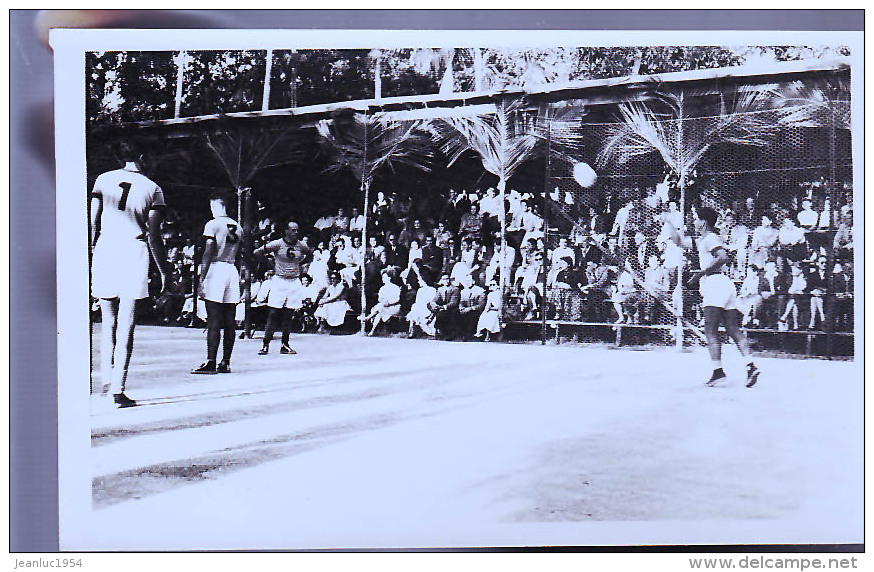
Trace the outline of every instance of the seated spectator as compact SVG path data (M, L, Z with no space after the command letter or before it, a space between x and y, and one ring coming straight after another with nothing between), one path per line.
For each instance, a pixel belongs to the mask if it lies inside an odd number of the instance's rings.
M439 248L444 250L448 248L449 241L454 238L452 232L448 230L446 223L447 222L442 220L437 223L437 228L432 232L435 240L435 245Z
M416 292L414 301L407 315L408 325L409 325L408 334L409 339L415 337L417 330L420 330L430 337L436 337L436 315L431 306L437 294L436 288L423 275L420 271L418 265L414 265L413 271L420 280L420 285Z
M737 297L738 309L741 313L742 317L742 325L745 326L759 327L761 323L758 317L760 308L762 303L765 299L763 293L767 293L770 295L769 285L764 275L765 269L753 264L740 286Z
M523 320L538 319L543 297L543 252L538 252L531 258L529 263L524 263L517 268L513 283L515 292L522 297L522 304Z
M804 198L802 201L802 210L797 215L798 225L805 230L810 231L816 229L819 223L820 214L812 209L812 200L808 198Z
M558 260L566 257L571 259L571 266L576 265L576 253L574 249L569 246L569 239L563 236L559 238L559 244L550 254L550 261L553 265Z
M612 291L611 301L618 316L615 323L621 323L625 322L634 323L639 323L638 303L639 298L630 263L626 262L619 272L616 284Z
M670 280L670 274L668 269L664 266L660 257L656 254L650 254L647 266L644 272L644 283L648 291L642 294L642 322L649 324L653 324L658 323L658 318L661 311L661 305L668 300L669 296Z
M479 210L479 203L472 203L469 208L469 212L464 214L461 218L459 225L458 232L459 237L463 240L466 238L472 239L482 237L483 223L483 217Z
M808 330L815 329L816 321L816 317L819 316L820 324L822 328L825 320L824 306L823 299L828 289L828 277L826 273L827 260L825 256L820 256L817 260L816 267L806 275L806 292L810 297L810 318L808 326Z
M323 215L316 220L313 226L316 231L317 231L318 239L327 242L333 233L334 221L334 217L327 215Z
M474 337L479 338L484 338L487 342L492 334L496 334L500 332L500 314L502 303L502 297L499 284L493 280L488 283L488 291L484 308L478 319Z
M295 293L293 306L291 298L289 301L289 307L293 310L292 315L293 325L297 326L301 332L305 332L309 328L314 328L317 324L317 320L315 316L315 311L317 307L315 302L322 294L324 287L314 283L308 274L303 274L299 279L300 284L299 288Z
M466 275L473 277L480 269L479 252L475 249L473 240L468 237L462 238L462 245L458 262L454 265L451 271L451 275L455 282L459 284L462 283L462 277Z
M835 256L842 261L852 260L854 247L853 236L853 214L851 209L841 214L840 223L833 241L833 245L835 252Z
M834 319L836 331L853 331L854 317L854 288L853 261L850 259L835 264L833 271L834 287Z
M441 272L443 267L444 255L442 250L435 244L435 240L433 235L427 235L424 239L424 244L421 250L421 268L423 276L426 282L433 284Z
M352 309L346 298L346 286L342 283L339 272L334 271L329 274L329 284L316 302L317 307L314 312L314 316L318 319L320 327L329 326L335 328L344 325L347 313Z
M401 287L396 283L397 277L396 271L392 268L387 268L382 273L383 286L379 289L377 302L366 316L360 317L363 322L367 322L372 321L372 326L367 336L373 336L376 330L377 326L381 323L387 322L390 318L399 314L401 307Z
M516 251L512 246L505 245L499 232L494 235L494 251L486 269L485 278L488 283L495 279L500 285L500 272L502 265L506 268L508 278L506 282L506 286L512 284L508 277L512 276L516 261Z
M435 322L437 330L437 337L444 339L452 339L456 331L459 313L460 289L448 274L444 274L438 283L437 294L428 307L435 315Z
M363 232L365 224L365 219L364 215L360 213L360 211L357 207L353 207L349 221L348 230L351 235L360 234Z
M344 237L343 246L336 254L336 262L343 266L340 270L341 278L347 286L351 287L356 284L364 259L364 252L361 243L361 239L360 235L356 235L350 238L348 236Z
M583 297L581 291L585 278L576 271L569 255L555 260L547 276L548 308L548 316L556 320L579 321L582 317Z
M350 219L346 214L346 210L342 207L338 209L338 214L334 218L332 226L334 234L349 234L349 229Z
M766 215L761 216L761 224L753 230L750 244L749 265L754 265L763 268L768 261L772 259L772 250L777 243L779 231L772 226L772 220Z
M782 221L782 225L778 233L778 242L783 256L789 260L795 262L803 260L807 257L807 244L804 230L796 226L794 220L789 215L784 215Z
M185 302L186 286L186 282L180 269L176 268L171 273L164 292L156 301L155 306L155 310L160 324L175 325L179 323L181 319L182 308Z
M459 296L459 312L457 330L458 335L465 341L470 340L475 333L478 320L485 307L486 301L486 294L484 289L476 283L474 279L469 275L465 275L460 282L461 288Z
M596 322L600 322L604 321L604 303L612 296L612 288L610 272L607 266L599 264L596 260L588 260L586 264L586 283L581 290L585 297L584 301L585 305L585 313L588 321Z
M386 243L384 249L386 265L397 267L398 270L405 268L408 264L409 260L409 249L399 244L395 233L391 232L386 235Z
M515 239L518 244L523 244L532 239L536 240L543 237L543 219L534 213L530 201L522 201L522 212L508 224L507 234Z

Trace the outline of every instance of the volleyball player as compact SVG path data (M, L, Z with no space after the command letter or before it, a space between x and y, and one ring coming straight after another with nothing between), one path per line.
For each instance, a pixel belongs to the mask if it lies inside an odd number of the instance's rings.
M672 240L677 244L686 248L697 247L701 269L693 272L686 284L690 287L698 287L703 299L702 303L705 321L705 333L707 340L709 353L713 364L713 373L705 385L714 386L726 378L721 361L722 343L718 329L721 324L725 327L727 333L735 341L741 354L748 359L746 370L747 376L746 387L752 387L757 383L760 372L753 361L746 336L739 328L741 313L737 306L737 293L735 285L725 272L725 267L728 257L726 249L719 236L715 231L718 215L714 209L701 207L695 211L695 229L698 235L697 242L689 237L683 236L669 223L667 223Z
M282 337L281 354L293 354L297 353L288 345L294 313L288 302L300 297L296 294L301 285L299 278L303 272L302 266L310 254L310 249L298 239L299 226L295 221L289 221L283 238L272 241L254 251L254 255L265 255L273 252L274 262L274 277L271 282L267 303L269 311L262 347L259 351L259 355L269 354L269 345L281 319Z
M236 261L243 241L243 232L239 223L227 215L228 198L222 193L216 193L210 197L210 208L214 218L205 225L203 235L206 240L201 265L199 295L205 302L207 313L207 361L191 372L195 374L231 373L230 363L235 339L235 319L236 307L240 300L240 276L236 265ZM223 351L221 363L216 363L220 338Z
M91 192L90 231L92 295L99 300L102 315L101 350L102 395L112 395L115 404L122 408L135 406L136 402L125 394L126 381L133 348L136 300L148 297L149 251L156 262L160 275L162 293L167 284L168 266L160 226L164 216L165 203L162 191L157 184L141 173L142 156L126 144L119 149L124 167L98 175Z

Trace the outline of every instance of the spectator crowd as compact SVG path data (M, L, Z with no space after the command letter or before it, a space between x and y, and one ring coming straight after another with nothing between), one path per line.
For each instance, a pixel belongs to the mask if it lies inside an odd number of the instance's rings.
M366 220L359 207L342 207L333 212L297 213L291 218L300 224L300 238L309 251L298 299L290 301L299 331L347 328L363 320L370 336L384 330L445 339L487 339L500 331L501 323L547 319L569 322L659 324L673 319L663 305L679 306L679 269L698 266L692 253L684 253L669 240L668 225L683 229L682 215L665 182L647 189L625 189L594 205L578 206L570 194L550 193L550 229L544 228L543 202L530 193L508 190L503 207L507 229L501 233L501 201L495 189L455 190L415 198L391 191L378 192ZM711 206L720 211L719 231L730 255L728 272L738 285L744 326L782 330L822 329L828 308L837 331L853 331L853 224L852 189L840 187L841 208L829 204L839 194L814 183L800 186L791 199L766 202L755 196ZM206 314L192 297L198 237L183 231L196 227L177 216L164 228L169 260L174 269L168 290L155 304L159 323L192 325ZM270 258L253 259L250 296L253 323L263 325L272 271ZM255 208L254 248L283 236L286 222L259 200ZM686 290L682 307L688 316L701 315L694 291ZM236 318L243 323L243 303Z

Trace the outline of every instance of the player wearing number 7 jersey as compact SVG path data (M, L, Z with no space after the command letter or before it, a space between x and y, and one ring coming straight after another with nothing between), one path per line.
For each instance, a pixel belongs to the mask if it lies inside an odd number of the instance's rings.
M229 201L224 194L218 193L210 196L210 208L214 218L205 225L203 235L206 241L201 264L199 296L205 300L207 312L207 361L191 372L195 374L231 373L230 362L235 339L235 309L241 298L240 285L240 276L236 266L236 260L242 244L242 230L238 222L227 215L227 206ZM216 365L219 342L223 333L223 360Z
M149 249L160 272L162 293L167 283L167 265L164 245L160 231L165 205L163 194L159 186L140 172L142 157L125 145L120 150L125 167L104 173L97 177L91 193L90 230L92 295L99 300L102 318L101 351L102 395L113 394L114 402L120 407L131 407L137 403L124 394L133 345L135 301L148 296Z

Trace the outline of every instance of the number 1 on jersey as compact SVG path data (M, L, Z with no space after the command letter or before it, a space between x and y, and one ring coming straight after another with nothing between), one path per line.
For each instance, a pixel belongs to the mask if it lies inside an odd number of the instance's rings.
M122 190L122 194L118 204L118 210L125 210L126 204L127 199L132 185L132 183L128 182L120 182L119 186Z

